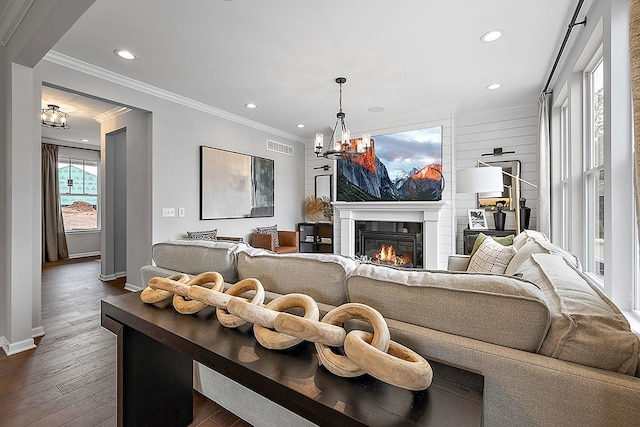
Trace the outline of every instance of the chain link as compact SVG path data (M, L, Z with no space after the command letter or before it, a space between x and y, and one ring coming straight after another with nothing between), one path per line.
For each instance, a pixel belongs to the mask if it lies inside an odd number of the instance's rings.
M407 390L424 390L430 386L433 374L429 363L417 353L391 340L387 323L378 311L366 305L357 303L346 303L330 311L319 321L319 310L316 302L309 296L302 294L290 294L279 296L264 306L265 292L260 281L253 278L243 279L224 292L222 276L216 272L207 272L190 279L184 273L165 278L155 277L149 281L149 286L141 292L141 298L143 302L165 308L173 302L175 308L182 314L192 314L207 306L216 307L216 315L223 327L236 328L248 322L252 323L255 337L260 344L268 349L281 350L295 346L305 340L314 342L320 363L337 376L354 377L367 373L380 380ZM371 326L373 333L360 330L345 331L343 324L352 319L364 321ZM283 311L291 308L300 308L304 310L303 318ZM343 347L346 356L338 354L331 349ZM251 291L255 295L249 300L241 296Z

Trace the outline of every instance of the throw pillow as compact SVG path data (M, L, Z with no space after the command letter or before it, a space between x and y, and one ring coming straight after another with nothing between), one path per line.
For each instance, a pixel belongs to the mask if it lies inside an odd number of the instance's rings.
M484 239L476 252L471 258L467 270L468 272L498 274L504 274L507 267L516 252L512 246L504 246L492 239Z
M479 233L474 243L470 256L473 256L483 241L488 237L505 246L509 246L513 244L515 236L512 234L507 236L497 237L493 237L486 235L483 233Z
M279 247L279 241L277 229L277 223L276 225L265 227L256 227L257 232L263 234L272 234L274 237L274 245L276 248Z
M188 239L212 240L217 240L217 229L212 229L214 230L202 231L195 231L193 232L187 231L187 235Z

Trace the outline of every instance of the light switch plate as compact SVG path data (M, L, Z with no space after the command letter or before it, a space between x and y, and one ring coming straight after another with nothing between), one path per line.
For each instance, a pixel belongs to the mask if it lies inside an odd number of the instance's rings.
M185 217L185 208L178 208L178 217Z
M175 215L175 208L163 208L163 209L162 213L163 217L174 217Z

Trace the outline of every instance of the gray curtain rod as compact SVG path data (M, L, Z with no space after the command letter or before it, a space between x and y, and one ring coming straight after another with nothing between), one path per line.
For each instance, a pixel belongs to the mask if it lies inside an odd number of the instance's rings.
M569 38L572 30L574 26L579 25L586 25L587 21L587 17L585 16L584 20L580 22L576 22L577 17L583 4L584 0L579 0L570 23L569 24L563 41L552 68L549 76L543 90L543 93L547 94L549 86L556 69Z

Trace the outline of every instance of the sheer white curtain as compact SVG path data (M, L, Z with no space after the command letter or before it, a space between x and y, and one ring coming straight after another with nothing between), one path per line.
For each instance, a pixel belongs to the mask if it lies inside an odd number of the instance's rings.
M634 157L633 161L634 167L634 191L635 195L637 227L639 234L638 238L640 239L640 2L636 1L630 1L629 6L629 31L630 53L632 88L634 119Z
M542 93L538 101L538 122L537 133L538 155L538 169L539 173L538 182L538 202L537 225L537 230L551 237L551 198L550 155L550 128L549 124L550 118L549 114L550 110L549 106L550 100L550 96Z

